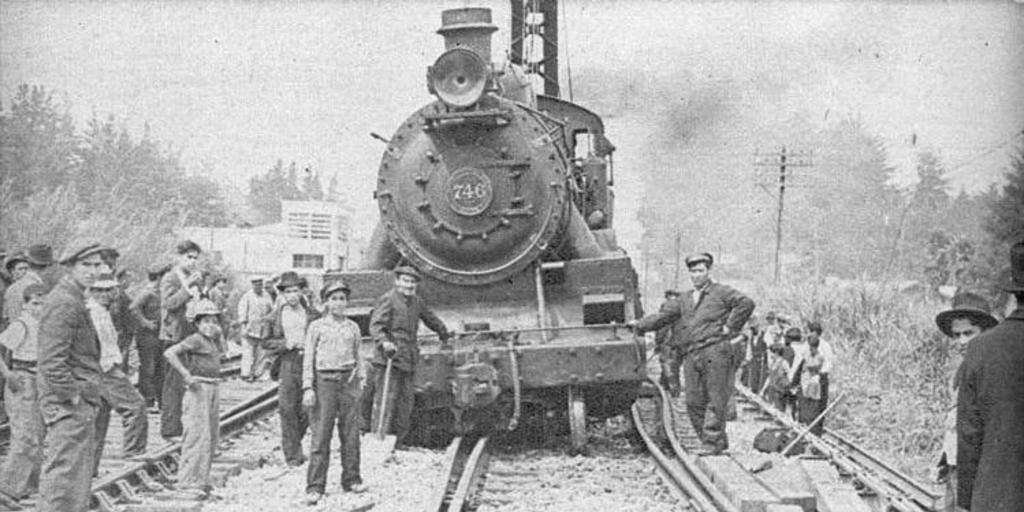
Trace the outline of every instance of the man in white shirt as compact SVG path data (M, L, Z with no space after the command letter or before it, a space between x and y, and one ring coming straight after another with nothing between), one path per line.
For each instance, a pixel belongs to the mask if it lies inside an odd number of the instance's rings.
M308 429L309 421L306 411L302 406L302 388L303 356L307 327L316 317L315 311L307 305L302 292L307 286L306 280L298 276L295 272L290 271L283 274L277 286L279 293L279 303L275 308L270 343L274 349L274 365L279 383L279 411L281 419L282 451L287 464L293 467L300 466L306 461L302 449L302 439Z
M810 423L827 407L829 394L829 377L835 361L835 355L830 343L822 338L823 329L819 321L809 321L806 326L808 334L804 340L790 344L794 351L794 362L790 369L789 380L794 386L799 382L797 417L803 423ZM817 435L823 434L824 418L810 431Z
M260 344L268 337L269 331L268 317L273 311L273 301L265 291L263 278L254 276L251 280L251 289L244 293L237 306L237 320L240 324L242 347L241 376L243 380L253 381L262 377L267 367L267 358Z

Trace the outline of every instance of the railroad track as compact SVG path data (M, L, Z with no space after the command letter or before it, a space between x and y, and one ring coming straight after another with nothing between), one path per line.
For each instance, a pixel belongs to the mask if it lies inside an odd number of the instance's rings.
M689 511L736 511L741 505L722 492L729 486L711 482L715 477L705 466L700 457L692 455L694 446L699 445L685 416L675 411L667 394L658 384L654 383L657 394L639 399L633 406L632 417L639 433L656 464L664 482ZM843 478L852 482L867 509L906 512L935 512L940 495L849 440L830 430L821 437L806 433L804 439L816 457L827 459ZM757 417L754 424L785 428L802 432L803 427L745 388L738 388L738 400L750 407ZM757 469L742 468L752 479Z
M435 484L435 493L429 500L424 510L428 512L458 512L475 509L474 499L481 486L490 461L489 437L479 437L474 440L464 437L455 437L446 450L441 473L443 479Z

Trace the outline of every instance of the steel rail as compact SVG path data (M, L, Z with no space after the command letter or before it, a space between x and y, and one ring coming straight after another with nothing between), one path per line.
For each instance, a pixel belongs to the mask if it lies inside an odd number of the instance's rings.
M846 450L822 439L816 435L808 433L805 437L806 441L830 460L844 472L852 476L877 495L888 501L891 507L901 512L931 512L935 510L935 501L922 503L915 500L900 487L850 456ZM755 405L770 416L778 423L790 429L799 431L802 426L768 403L744 386L736 384L736 390L742 398Z
M443 470L439 474L438 479L434 486L434 493L427 502L423 510L426 512L437 512L445 509L445 500L449 495L452 474L456 471L456 467L459 459L463 437L460 436L453 439L446 450L442 465Z
M850 456L862 464L888 480L917 502L934 508L941 496L930 490L924 485L873 454L862 448L852 441L840 435L834 431L826 428L823 440L836 444L838 448L845 450Z
M673 427L675 421L667 392L655 381L651 381L658 391L658 395L655 399L660 401L662 414L661 421L673 452L673 456L666 455L654 440L644 425L639 403L634 403L631 409L633 421L648 450L654 458L659 470L668 475L673 486L679 489L687 496L689 505L693 508L705 512L721 511L726 512L738 512L738 510L707 477L698 466L696 459L684 450Z
M457 486L446 508L447 512L461 512L465 509L484 472L489 462L490 455L487 449L488 437L481 437L476 442L466 462Z
M129 501L136 500L135 486L153 490L160 490L159 484L154 486L150 470L167 476L168 467L167 462L174 462L176 457L180 455L181 442L175 442L155 452L146 453L140 460L98 480L92 486L91 492L101 510L115 510L115 497ZM238 431L251 421L276 409L278 402L278 386L274 385L221 414L219 418L220 435L227 436Z

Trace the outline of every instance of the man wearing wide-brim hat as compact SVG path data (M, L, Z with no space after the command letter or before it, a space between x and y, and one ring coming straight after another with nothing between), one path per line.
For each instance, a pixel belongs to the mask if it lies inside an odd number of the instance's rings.
M73 244L60 262L70 270L48 295L40 318L38 356L40 406L47 429L44 444L44 459L37 510L51 512L88 509L95 447L95 422L100 403L101 349L86 303L85 291L102 273L110 273L119 253L108 246L95 242Z
M941 332L951 339L954 343L949 365L949 387L953 400L950 407L947 411L942 446L938 462L939 481L945 483L947 511L956 509L957 478L957 463L956 398L959 387L959 369L969 342L983 332L998 324L998 320L989 313L990 309L988 303L983 297L968 291L963 291L954 296L951 309L940 312L934 320Z
M33 284L45 284L40 273L54 263L52 250L48 245L38 244L30 247L26 252L13 255L5 261L5 267L15 280L4 293L3 306L3 316L5 325L19 316L24 303L23 294L26 287Z
M1024 510L1024 442L1024 335L1024 241L1019 241L1010 250L1011 279L1003 288L1012 295L1016 303L1014 311L1000 324L974 338L968 345L961 369L957 408L957 445L958 483L957 506L978 512L1015 512Z
M449 334L444 322L431 311L422 297L416 294L421 275L415 268L407 265L400 265L394 269L395 276L394 287L378 299L371 313L370 334L377 347L372 363L375 368L374 405L373 416L388 413L381 408L384 380L387 375L386 368L390 362L392 366L391 381L388 388L387 408L394 413L384 417L390 419L391 432L396 435L396 445L402 445L409 430L414 399L413 376L419 357L417 333L420 321L437 334L444 345L448 342Z

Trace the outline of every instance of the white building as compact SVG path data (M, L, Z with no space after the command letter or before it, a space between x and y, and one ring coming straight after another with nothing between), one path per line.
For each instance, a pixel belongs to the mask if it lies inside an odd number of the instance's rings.
M210 228L206 227L186 227L181 230L181 236L196 242L215 259L227 265L236 272L246 275L260 274L264 275L277 274L289 270L308 275L318 275L329 269L346 269L349 265L349 222L350 214L340 203L321 201L282 201L282 223L251 227Z

